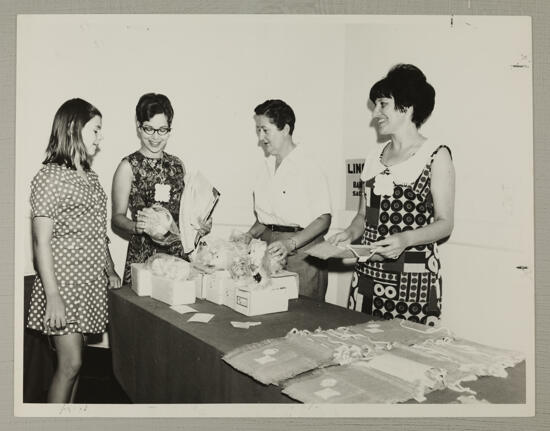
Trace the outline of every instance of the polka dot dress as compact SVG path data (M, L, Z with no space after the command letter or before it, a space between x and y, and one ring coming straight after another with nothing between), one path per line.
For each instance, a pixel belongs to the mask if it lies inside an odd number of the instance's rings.
M27 327L52 335L60 335L72 333L105 333L107 321L107 290L108 280L104 272L107 255L106 219L107 215L107 197L98 180L97 173L88 171L88 181L79 176L75 170L52 163L43 166L33 179L31 185L31 217L47 217L52 219L54 223L51 242L55 276L58 283L58 288L66 308L67 326L60 330L44 329L43 322L46 306L46 296L39 274L36 275L31 295L29 315Z
M357 264L353 277L348 304L349 308L386 319L400 318L429 325L436 324L441 313L442 283L440 272L440 260L436 242L407 248L398 259ZM399 232L421 228L434 222L434 209L430 186L431 182L431 162L439 149L449 147L439 146L433 153L413 184L393 184L393 193L379 195L375 193L374 177L365 182L365 199L366 207L365 227L362 243L367 245Z

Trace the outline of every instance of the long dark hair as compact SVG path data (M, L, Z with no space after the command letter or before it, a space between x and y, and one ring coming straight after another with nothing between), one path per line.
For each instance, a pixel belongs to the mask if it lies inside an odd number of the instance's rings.
M48 145L46 151L46 157L42 164L54 163L68 167L75 170L77 157L83 170L89 170L90 166L87 153L82 138L82 129L90 120L96 116L102 117L100 111L88 102L79 98L74 98L63 103L56 113L54 119Z

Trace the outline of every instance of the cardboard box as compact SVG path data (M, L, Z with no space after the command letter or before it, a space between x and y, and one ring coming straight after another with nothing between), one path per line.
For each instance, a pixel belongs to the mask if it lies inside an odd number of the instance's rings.
M289 299L294 299L298 298L299 292L299 277L297 273L283 270L275 274L271 274L271 286L275 288L286 287L287 289Z
M235 301L233 309L242 314L249 316L254 316L278 312L288 311L288 293L286 287L276 287L270 286L263 288L257 288L257 286L246 286L242 287L238 286L235 291Z
M131 266L131 289L139 296L151 296L152 282L151 278L152 274L149 270L147 270L144 263L132 263Z
M228 302L228 298L229 292L226 291L235 285L233 280L232 280L228 271L224 270L220 271L216 271L210 274L203 274L203 284L204 298L209 301L219 305L223 305Z
M170 305L191 304L195 302L195 288L196 290L195 280L173 280L155 275L151 274L152 287L151 292L151 296L156 299L166 303Z

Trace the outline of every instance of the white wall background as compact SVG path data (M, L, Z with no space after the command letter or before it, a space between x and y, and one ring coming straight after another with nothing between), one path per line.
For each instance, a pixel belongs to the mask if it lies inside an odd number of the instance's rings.
M532 143L531 46L530 21L526 18L500 17L455 17L451 26L450 17L328 16L170 16L159 15L67 16L19 16L18 25L17 124L17 274L33 274L28 199L30 181L41 165L55 111L67 98L82 97L97 106L103 113L104 142L93 164L105 189L109 194L113 172L121 158L139 148L134 121L134 109L140 94L151 91L167 94L175 108L174 129L166 150L182 158L189 169L201 169L223 193L215 215L213 234L225 236L234 228L245 230L253 220L251 201L251 168L263 155L257 144L252 116L254 106L269 98L281 98L291 104L297 115L295 140L313 149L329 180L334 212L332 231L345 227L354 214L345 210L344 159L361 157L377 142L367 106L368 91L395 63L410 62L420 67L437 90L436 110L423 129L426 135L452 147L457 174L456 223L451 240L443 246L445 323L459 334L486 343L532 351L534 332ZM345 305L350 273L330 273L327 301ZM112 233L111 251L118 270L122 270L127 244ZM528 271L516 270L517 265L528 266Z

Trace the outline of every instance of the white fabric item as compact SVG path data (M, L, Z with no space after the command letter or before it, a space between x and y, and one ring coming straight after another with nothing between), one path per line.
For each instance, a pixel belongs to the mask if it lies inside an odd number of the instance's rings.
M411 383L420 382L423 387L429 387L433 385L433 381L430 377L431 366L427 365L401 357L389 353L385 353L375 357L366 363L367 366L386 373L400 378Z
M217 191L204 175L199 171L194 172L188 172L185 177L185 187L181 198L180 205L179 219L181 240L185 252L189 253L194 250L198 232L200 228L199 219L204 222L210 217L219 195Z
M266 158L259 170L254 187L254 207L260 223L288 226L299 226L304 228L322 214L331 213L331 204L327 180L319 168L311 159L305 149L299 144L293 151L284 158L279 168L275 172L275 156Z
M384 149L392 141L388 141L376 147L367 155L361 177L361 181L366 181L380 174L385 171L394 184L405 185L412 184L418 177L422 170L430 160L432 154L440 144L436 141L426 140L415 154L408 159L404 161L388 167L380 162L380 157ZM381 178L387 176L383 175Z

